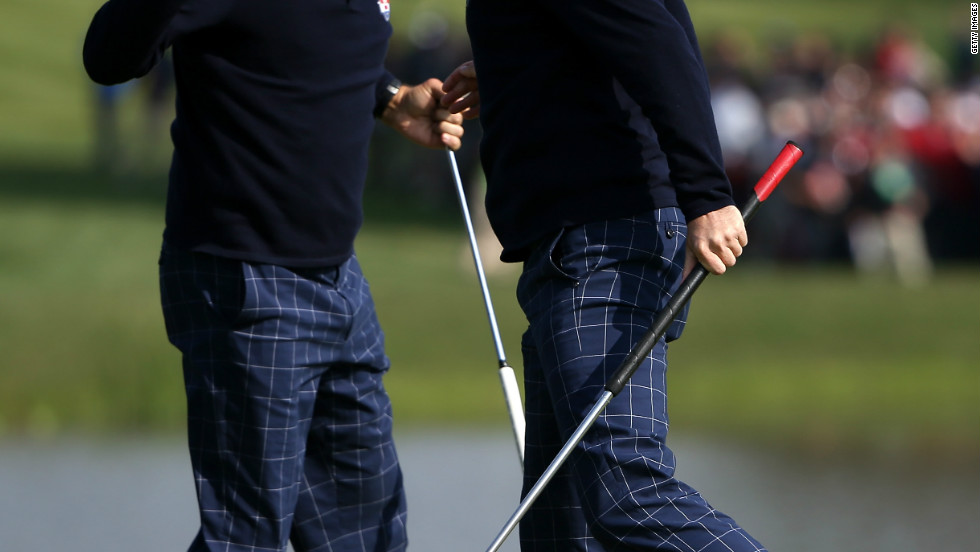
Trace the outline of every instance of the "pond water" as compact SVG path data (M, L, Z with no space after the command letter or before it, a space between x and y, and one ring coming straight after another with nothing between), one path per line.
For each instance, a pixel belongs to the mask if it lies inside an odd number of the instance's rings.
M713 505L733 516L773 552L853 551L858 552L979 551L975 529L980 520L980 470L933 470L907 462L904 466L839 461L802 464L759 451L692 438L674 438L671 445L679 457L678 476L700 490ZM76 552L176 552L184 550L197 529L193 488L185 446L180 440L135 439L63 439L43 441L0 440L0 552L41 552L69 550ZM521 472L512 438L506 431L443 429L408 429L396 435L409 499L410 552L483 552L517 506ZM517 552L516 533L503 545L502 552Z

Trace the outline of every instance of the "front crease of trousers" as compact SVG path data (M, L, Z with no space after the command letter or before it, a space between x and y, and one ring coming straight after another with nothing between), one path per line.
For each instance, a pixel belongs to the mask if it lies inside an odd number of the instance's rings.
M182 353L188 413L188 440L201 514L201 528L189 550L257 551L264 550L286 551L289 540L297 552L321 550L360 552L400 551L406 549L405 500L402 477L392 437L391 405L381 380L389 365L370 293L356 258L326 269L291 269L174 250L165 246L160 259L161 297L168 336Z
M526 262L518 286L518 298L530 324L523 338L527 430L524 485L526 495L598 399L606 383L679 285L684 264L686 224L678 208L666 208L630 218L602 221L564 229L539 244ZM522 552L599 552L629 550L759 552L765 549L727 516L711 507L696 490L674 478L675 458L667 445L666 342L678 338L686 321L686 308L619 394L611 402L520 523Z

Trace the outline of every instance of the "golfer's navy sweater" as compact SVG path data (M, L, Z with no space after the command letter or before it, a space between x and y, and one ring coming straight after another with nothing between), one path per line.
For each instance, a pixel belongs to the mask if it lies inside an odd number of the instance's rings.
M352 253L353 241L362 219L361 199L374 120L372 113L392 77L382 68L391 28L378 0L109 0L93 18L84 46L84 65L93 80L106 85L145 75L172 44L177 86L177 114L171 129L174 146L167 203L165 241L175 247L246 260L294 266L326 266L340 263Z
M484 134L480 152L488 179L487 210L493 226L504 247L503 260L522 260L530 243L561 227L606 218L629 216L655 208L680 206L688 220L732 203L731 188L725 174L711 108L708 83L691 21L683 2L675 0L467 0L467 21L481 92L481 118Z

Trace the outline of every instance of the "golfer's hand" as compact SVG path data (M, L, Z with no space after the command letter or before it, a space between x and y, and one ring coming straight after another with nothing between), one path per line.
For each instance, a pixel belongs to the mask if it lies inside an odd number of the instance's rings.
M687 251L684 276L690 273L698 262L713 274L723 274L729 267L734 266L744 247L748 241L743 219L739 210L732 205L700 216L688 222Z
M439 100L443 97L442 82L437 79L430 79L418 85L403 85L391 100L381 116L382 121L414 142L427 147L439 149L446 147L456 150L461 146L463 116L457 113L453 113L441 106Z
M452 113L459 113L466 119L473 119L479 116L480 108L480 98L476 70L473 61L467 61L454 70L447 78L443 86L444 95L440 103Z

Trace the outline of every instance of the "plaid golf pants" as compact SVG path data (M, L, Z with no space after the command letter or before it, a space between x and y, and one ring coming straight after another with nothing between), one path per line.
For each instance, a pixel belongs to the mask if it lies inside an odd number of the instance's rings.
M668 207L631 218L596 222L566 229L539 244L526 262L518 287L518 298L530 324L523 338L527 427L524 490L526 494L593 406L605 384L666 303L679 283L684 263L686 224L679 209ZM765 549L730 518L710 506L694 489L673 477L676 459L666 444L668 427L666 381L666 341L679 337L686 318L686 309L630 380L628 386L614 398L519 525L523 552L550 552L636 550L757 552Z
M188 415L188 438L202 525L189 550L256 551L285 551L289 540L296 551L371 552L405 550L405 501L401 473L391 434L391 405L381 380L389 365L369 289L355 257L333 268L294 270L163 248L160 265L161 297L169 339L182 352Z

